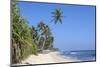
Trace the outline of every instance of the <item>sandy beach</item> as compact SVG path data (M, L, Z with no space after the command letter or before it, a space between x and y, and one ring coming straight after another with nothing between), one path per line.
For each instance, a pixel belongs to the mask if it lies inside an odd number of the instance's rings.
M55 52L43 53L37 55L39 56L31 55L26 59L23 61L22 60L22 64L41 64L50 63L54 63L67 62L72 62L76 61L76 59L72 59L68 57L66 57L66 58L57 51L53 51Z

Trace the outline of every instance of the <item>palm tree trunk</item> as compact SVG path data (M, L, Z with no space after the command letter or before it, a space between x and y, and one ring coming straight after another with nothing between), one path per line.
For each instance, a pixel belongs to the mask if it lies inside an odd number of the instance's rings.
M38 44L39 44L41 36L39 36L37 43Z
M33 43L37 44L37 42L35 41L37 41L36 38L37 40L37 36L33 39Z
M45 40L44 40L42 48L42 52L43 52L45 43Z

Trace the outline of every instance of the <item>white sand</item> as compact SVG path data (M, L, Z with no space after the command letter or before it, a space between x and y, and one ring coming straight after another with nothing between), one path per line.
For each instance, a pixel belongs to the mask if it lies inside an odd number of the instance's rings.
M75 59L67 58L65 59L63 55L60 55L60 53L56 51L57 52L50 52L46 54L38 54L38 56L32 55L29 56L26 60L22 61L22 64L41 64L50 63L54 63L67 62L72 62L77 61Z

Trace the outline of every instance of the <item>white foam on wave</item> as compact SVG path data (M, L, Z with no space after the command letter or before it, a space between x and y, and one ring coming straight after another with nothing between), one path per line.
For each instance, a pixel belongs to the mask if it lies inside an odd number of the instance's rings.
M76 52L72 52L69 54L78 54Z

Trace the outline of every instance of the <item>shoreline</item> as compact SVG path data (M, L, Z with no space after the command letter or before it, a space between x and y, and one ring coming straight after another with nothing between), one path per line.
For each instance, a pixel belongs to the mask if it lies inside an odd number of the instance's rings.
M53 52L43 53L39 53L38 56L34 55L30 55L27 59L23 60L21 64L43 64L52 63L56 63L67 62L65 63L69 62L80 61L78 60L73 58L73 59L69 57L62 55L61 55L59 51L51 51Z

